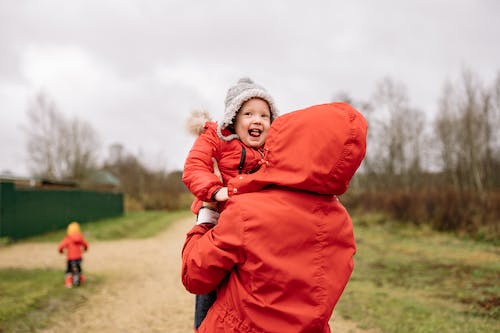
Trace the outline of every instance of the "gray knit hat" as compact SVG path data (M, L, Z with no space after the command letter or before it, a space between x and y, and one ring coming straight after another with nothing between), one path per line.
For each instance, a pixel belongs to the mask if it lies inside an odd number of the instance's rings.
M224 117L218 128L218 134L221 139L228 141L239 138L237 134L232 134L228 136L224 136L220 131L232 124L237 113L245 102L253 98L259 98L267 102L269 106L271 114L271 122L278 117L278 111L275 105L274 100L270 94L261 86L256 84L248 77L243 77L233 86L229 88L226 96L225 105Z

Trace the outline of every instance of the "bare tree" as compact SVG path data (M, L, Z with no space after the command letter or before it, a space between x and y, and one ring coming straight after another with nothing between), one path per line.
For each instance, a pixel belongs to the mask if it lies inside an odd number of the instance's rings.
M474 74L469 71L464 71L461 82L454 87L449 84L445 87L441 101L439 115L436 119L435 128L440 147L443 166L443 171L451 181L453 185L461 191L473 190L482 195L495 184L495 164L498 156L499 138L496 129L499 125L500 93L500 76L490 89L484 88Z
M26 129L28 137L28 151L31 169L34 175L55 179L68 179L80 181L84 179L89 171L96 168L98 149L98 143L97 134L90 124L76 118L68 120L64 115L59 112L54 102L46 93L39 92L28 109L28 125Z
M91 125L76 118L72 118L67 124L66 130L64 134L67 139L66 143L63 147L63 152L62 161L66 166L68 176L74 179L81 180L85 178L90 170L95 169L97 162L97 154L99 145L96 132L91 126Z
M465 71L463 74L463 86L464 100L458 105L461 116L461 125L462 133L460 142L463 149L460 152L460 171L463 179L470 179L469 183L465 182L468 186L477 189L481 194L484 189L484 178L481 172L484 170L485 140L484 136L486 125L487 124L483 116L483 106L481 105L484 101L481 99L482 91L471 72Z
M436 117L434 125L435 129L435 140L437 143L435 149L439 150L438 155L441 161L441 169L445 177L446 181L457 187L459 186L459 177L455 171L457 167L457 160L459 147L457 143L458 139L459 131L457 130L458 118L457 112L454 108L454 91L451 83L447 82L444 87L439 103L438 114Z
M500 72L499 70L491 88L487 94L485 94L485 106L483 109L484 116L487 120L487 126L485 130L485 134L487 143L485 162L486 167L485 174L487 187L491 188L500 186L500 177L499 173L494 171L500 169L500 132L498 129L500 126Z
M51 178L55 178L58 173L56 162L59 151L57 134L63 126L62 120L57 112L55 104L43 93L39 93L35 98L27 112L29 124L28 133L28 152L32 169L35 175Z
M424 151L426 138L425 125L426 121L424 112L415 108L408 107L402 120L402 137L405 144L403 151L405 164L403 166L404 174L406 175L405 180L407 187L414 188L421 186L422 182Z
M371 125L370 150L368 158L372 160L372 165L378 165L378 173L385 175L385 184L390 184L407 188L417 185L422 168L423 130L425 123L425 116L421 110L410 107L407 95L406 88L402 83L396 82L390 78L385 78L377 85L372 104L374 110Z

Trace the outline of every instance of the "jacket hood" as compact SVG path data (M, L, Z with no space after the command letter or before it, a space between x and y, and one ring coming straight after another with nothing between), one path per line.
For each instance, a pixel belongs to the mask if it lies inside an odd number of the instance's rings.
M350 181L365 156L366 146L367 123L362 114L346 103L328 103L314 106L285 114L279 117L272 123L265 146L265 153L260 170L252 174L239 176L229 181L228 189L233 194L257 191L269 185L275 185L327 195L341 195L347 190Z

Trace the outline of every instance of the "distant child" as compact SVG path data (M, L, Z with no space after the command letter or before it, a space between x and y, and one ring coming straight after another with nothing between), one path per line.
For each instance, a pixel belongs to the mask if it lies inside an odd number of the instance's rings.
M191 132L199 134L185 161L182 181L196 197L191 207L193 213L197 214L197 224L206 223L216 224L219 214L224 207L224 203L228 198L227 181L239 174L255 172L260 166L264 153L264 145L271 123L278 115L273 98L265 89L248 78L242 78L228 90L225 102L224 120L219 124L209 120L208 113L202 112L194 113L188 123ZM196 296L195 313L195 330L199 327L216 298L215 291L209 294Z
M64 249L66 249L67 261L67 266L65 278L65 287L70 288L73 286L72 275L72 268L75 267L80 275L80 282L82 283L84 279L82 272L81 266L82 258L82 249L86 252L88 248L88 244L81 233L79 224L76 222L71 222L67 228L67 235L60 243L58 247L59 252L63 253Z

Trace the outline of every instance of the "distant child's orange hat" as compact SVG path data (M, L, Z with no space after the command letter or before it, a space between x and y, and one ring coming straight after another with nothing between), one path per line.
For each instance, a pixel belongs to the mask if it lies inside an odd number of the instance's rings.
M68 225L67 230L67 234L70 235L76 233L80 233L80 227L78 223L76 222L72 222Z

